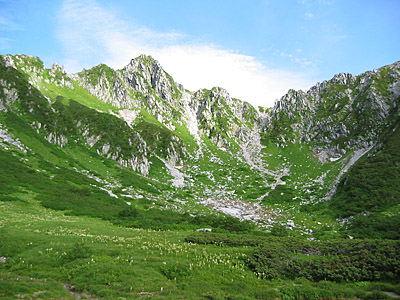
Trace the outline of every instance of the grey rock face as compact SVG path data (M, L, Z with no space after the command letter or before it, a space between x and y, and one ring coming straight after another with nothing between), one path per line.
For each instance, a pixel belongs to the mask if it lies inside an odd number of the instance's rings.
M0 80L0 90L1 88L0 96L2 92L2 96L0 98L0 111L6 112L10 106L18 100L19 96L18 92L15 88L11 86L11 84L4 80Z
M148 56L143 55L130 61L122 70L114 71L111 81L103 71L95 85L81 74L85 87L90 93L106 102L120 108L140 109L144 107L169 129L174 130L173 122L180 124L191 124L189 131L197 138L202 135L206 136L221 149L230 149L233 141L242 147L250 141L260 140L259 132L269 132L284 118L288 118L290 124L285 133L278 137L279 143L296 142L312 143L315 155L322 163L338 159L348 151L362 148L381 133L380 126L386 120L398 101L394 101L400 92L398 63L390 66L391 70L389 76L394 79L391 87L392 95L382 95L375 86L383 70L367 72L359 76L342 73L336 75L330 80L319 83L307 91L299 91L291 90L279 100L268 113L261 113L246 103L231 98L228 92L221 88L214 88L210 91L204 90L188 93L165 72L157 61ZM371 112L375 116L366 120L367 124L357 124L356 120ZM251 156L259 153L259 147L246 147L253 150ZM251 119L245 116L253 111ZM194 113L196 120L192 120Z
M11 55L7 55L5 56L4 57L4 62L6 67L10 67L15 68L15 65L13 59Z
M128 108L132 110L138 110L142 107L146 108L161 123L171 130L175 129L173 122L181 125L186 123L197 140L199 134L209 136L212 142L220 148L230 148L229 138L238 139L243 142L247 140L245 135L250 136L252 130L246 123L254 124L259 113L255 111L256 116L250 121L246 119L245 114L254 109L250 104L231 98L228 92L221 88L214 88L210 91L200 90L190 94L179 84L175 83L171 77L164 71L159 63L150 56L141 55L137 58L131 60L129 64L121 70L113 71L111 77L106 74L105 65L102 70L98 65L99 70L98 79L93 82L90 76L90 70L75 74L74 78L94 96L119 108ZM219 121L224 117L229 120L223 129ZM197 118L193 121L193 113ZM242 123L237 126L236 121ZM192 128L195 123L197 128ZM223 133L217 131L222 129Z
M276 124L289 123L291 128L279 137L283 140L302 141L314 144L315 155L322 161L328 161L341 156L348 150L362 149L379 135L387 124L389 115L398 107L400 92L399 73L400 65L396 63L372 72L367 72L358 76L342 73L336 75L330 80L319 83L305 92L291 90L279 100L275 104L265 122L264 131L271 132ZM389 88L390 94L380 88L385 83L390 82Z
M52 132L50 132L48 136L46 138L48 142L59 145L60 147L64 147L68 142L68 138L66 136L62 135L58 135Z
M131 61L122 71L124 81L131 89L148 95L152 94L150 89L154 90L156 95L171 104L173 100L173 95L175 91L173 85L174 84L171 78L168 78L166 72L162 68L158 62L149 56L141 55L136 59L132 59Z

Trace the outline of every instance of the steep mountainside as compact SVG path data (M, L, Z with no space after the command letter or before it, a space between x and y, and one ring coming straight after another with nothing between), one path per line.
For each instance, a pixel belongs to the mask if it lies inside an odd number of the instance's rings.
M38 58L22 55L0 57L0 144L2 173L0 197L12 197L15 193L34 192L36 199L48 208L68 210L73 214L97 216L127 226L147 228L174 228L175 224L196 227L211 227L223 230L240 230L252 224L238 220L252 221L268 230L280 226L295 235L317 238L346 235L399 238L394 234L385 235L385 228L394 226L393 222L379 227L375 224L386 216L398 219L400 212L399 170L397 141L400 110L400 62L358 75L340 74L311 88L307 92L291 90L270 108L255 108L248 103L232 98L227 91L221 88L191 92L173 80L152 57L143 55L134 59L120 71L103 65L74 74L66 74L63 68L54 63L48 70ZM354 224L361 221L370 230L354 231ZM365 173L376 174L380 180L365 177ZM382 180L382 173L389 174L387 180ZM224 214L238 218L226 218Z

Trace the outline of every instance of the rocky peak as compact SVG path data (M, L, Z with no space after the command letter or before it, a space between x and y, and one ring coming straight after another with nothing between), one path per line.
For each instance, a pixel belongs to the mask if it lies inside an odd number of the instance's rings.
M350 73L339 73L341 74L336 74L330 81L331 83L335 83L343 85L347 85L355 83L357 77Z
M6 67L11 67L19 70L23 72L28 72L32 75L33 73L36 77L37 76L43 72L44 68L43 62L37 57L36 56L22 55L16 54L18 55L11 56L13 55L7 55L1 56L3 61Z
M11 67L16 68L14 61L11 55L5 55L3 58L4 63L6 67Z
M213 99L218 99L220 98L224 99L227 104L230 104L232 101L232 99L228 91L223 88L219 87L215 87L211 89L210 94L210 98Z
M150 56L140 55L138 58L132 59L128 65L123 68L123 75L127 80L129 85L133 90L147 93L151 93L151 88L155 91L157 96L166 100L171 103L174 97L176 99L176 86L171 77L166 73L158 62Z
M163 69L162 68L158 61L153 58L152 56L148 55L141 54L141 55L135 58L131 59L130 63L123 69L128 69L130 68L135 71L138 71L142 73L151 73L153 72L149 70L161 69Z
M310 107L310 101L309 101L305 92L301 90L297 91L290 89L287 94L284 95L281 99L276 101L274 107L271 114L275 114L279 112L279 111L283 111L290 114L294 111L301 111Z
M57 62L54 62L51 67L49 72L51 76L56 76L57 72L61 73L62 75L66 75L64 68L64 66L62 66L60 67Z

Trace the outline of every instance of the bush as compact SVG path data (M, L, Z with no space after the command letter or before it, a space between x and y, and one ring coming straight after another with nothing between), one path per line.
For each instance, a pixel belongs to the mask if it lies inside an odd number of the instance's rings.
M161 273L165 276L170 280L177 280L181 279L186 278L190 275L190 269L188 265L181 263L175 263L171 264L167 263L160 268Z
M277 241L277 239L282 240L278 238L274 237L262 236L243 234L233 234L201 232L197 232L191 234L185 238L186 243L187 242L201 244L210 244L232 246L252 246L252 247L261 245L265 243L273 243Z
M389 299L390 297L386 294L382 292L378 291L373 291L372 293L368 294L368 299Z
M127 208L120 211L119 216L120 217L126 218L127 217L137 217L139 213L137 208L131 207L131 206Z
M271 279L281 277L292 279L303 277L314 282L323 281L319 285L326 284L324 280L340 282L347 281L367 281L386 280L391 281L400 279L400 241L384 240L369 240L365 241L353 240L345 240L321 242L313 241L303 241L285 238L287 239L277 239L268 243L263 244L254 250L252 255L247 261L250 268L260 276L267 279Z
M6 195L2 196L4 195L0 196L0 201L8 202L15 201L19 201L19 198L11 196Z
M256 291L254 294L255 299L264 300L266 300L275 299L279 297L279 295L278 291L271 289L259 291Z
M285 226L279 224L275 224L272 228L271 230L271 234L274 236L283 237L288 236L288 231L285 227Z
M368 297L368 293L364 291L357 291L356 290L355 295L358 299L369 299Z
M91 249L87 246L86 246L84 242L81 241L74 244L74 246L72 250L68 252L64 259L67 261L73 261L77 259L86 258L91 256L93 254L92 253Z

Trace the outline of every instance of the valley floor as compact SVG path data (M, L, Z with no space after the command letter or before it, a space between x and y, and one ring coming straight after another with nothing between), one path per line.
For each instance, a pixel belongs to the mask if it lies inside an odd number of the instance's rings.
M390 297L383 292L399 293L400 284L360 282L352 283L335 283L326 281L314 283L302 278L291 280L278 279L270 280L262 279L249 269L247 262L254 248L250 246L205 245L185 242L185 237L194 233L189 231L159 231L119 227L100 219L83 216L70 216L65 212L43 208L33 197L31 193L14 194L13 201L0 201L0 299L7 299L137 299L145 297L156 299L313 299L357 298L379 299Z

